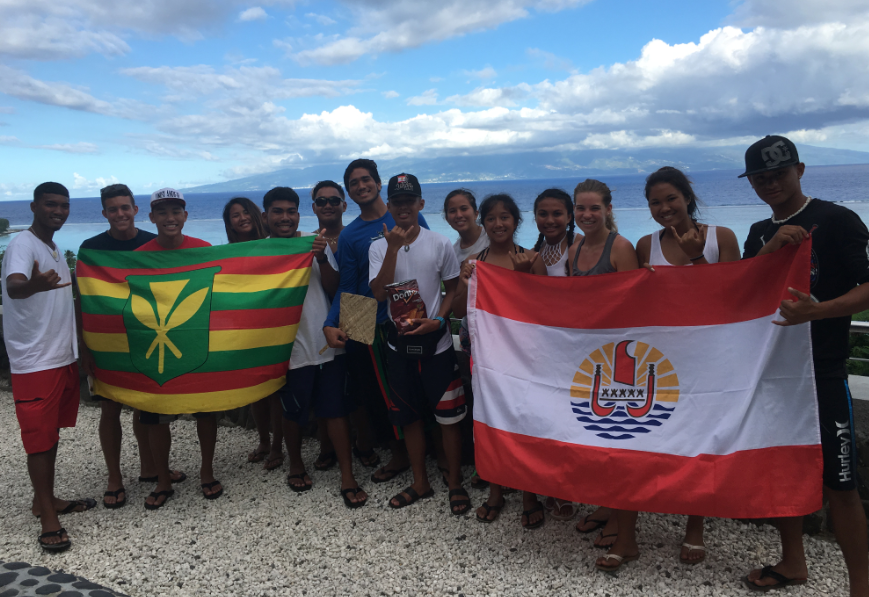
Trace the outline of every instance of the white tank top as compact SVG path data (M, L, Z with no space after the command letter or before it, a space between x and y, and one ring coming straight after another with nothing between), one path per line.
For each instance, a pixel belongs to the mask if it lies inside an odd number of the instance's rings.
M706 241L703 254L708 263L717 263L719 259L719 253L716 226L707 226ZM651 235L651 247L649 261L649 265L653 266L658 265L673 265L666 260L662 251L660 241L660 231L657 231ZM692 265L691 263L686 265Z
M566 248L559 261L552 265L546 265L547 271L547 276L559 276L563 277L567 275L566 264L568 256L568 248Z

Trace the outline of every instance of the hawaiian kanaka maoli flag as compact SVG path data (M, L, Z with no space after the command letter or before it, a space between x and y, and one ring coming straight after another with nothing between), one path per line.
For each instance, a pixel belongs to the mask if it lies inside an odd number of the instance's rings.
M211 247L152 252L130 252L81 250L75 272L81 297L83 338L96 359L95 394L147 411L168 414L216 411L243 406L269 395L283 386L311 272L313 236L293 239L270 239Z
M822 462L809 324L785 327L774 325L781 300L792 299L788 287L809 293L810 241L764 256L737 262L687 267L664 267L590 277L552 278L529 275L478 262L469 292L469 325L472 338L476 466L484 480L569 500L631 510L744 518L805 515L822 507Z

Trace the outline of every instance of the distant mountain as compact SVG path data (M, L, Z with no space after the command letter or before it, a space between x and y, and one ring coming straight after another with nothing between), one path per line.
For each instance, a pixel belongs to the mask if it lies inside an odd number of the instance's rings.
M688 171L730 170L743 168L745 147L728 146L716 148L652 148L632 150L582 150L566 152L534 152L494 155L468 155L427 159L407 158L376 160L384 185L387 178L399 172L408 172L417 176L422 183L472 181L562 178L650 172L664 165L672 165ZM311 188L320 180L331 179L341 183L344 169L348 162L343 162L303 168L288 168L224 182L188 188L183 191L193 193L264 191L277 186ZM830 165L869 164L869 152L823 148L806 145L799 145L800 159L810 165Z

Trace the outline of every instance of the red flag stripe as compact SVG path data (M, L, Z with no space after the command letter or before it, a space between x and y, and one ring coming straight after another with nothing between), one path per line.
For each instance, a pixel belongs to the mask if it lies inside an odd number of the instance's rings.
M788 246L772 254L741 261L688 267L655 266L655 273L644 269L589 277L547 277L521 273L478 261L476 271L477 280L476 308L511 320L552 327L582 329L612 329L655 326L675 327L725 324L758 319L776 313L782 300L795 298L781 288L791 287L809 294L811 244L810 239L799 246ZM540 308L551 301L541 299L554 296L567 297L574 308L564 309ZM720 292L722 278L739 281L736 293L724 295ZM618 296L619 300L605 302L599 298ZM771 263L780 263L781 267L769 267ZM503 292L502 288L510 288L512 292Z
M295 255L265 256L227 258L199 264L170 268L125 269L93 266L83 262L77 263L76 272L78 277L89 277L113 283L123 282L129 275L157 275L192 271L214 266L221 266L220 274L248 275L255 271L257 275L268 274L277 274L296 269L307 267L310 259L310 252Z
M209 330L214 331L249 329L258 329L287 326L299 323L303 305L289 307L262 309L217 311L211 311ZM101 315L82 313L83 330L94 333L127 333L122 315Z
M96 376L102 383L124 388L135 388L136 391L160 395L165 394L203 393L239 389L245 389L269 379L274 379L287 372L288 363L277 364L240 370L208 373L188 373L167 382L162 386L143 374L97 369Z
M700 455L692 458L667 454L593 447L561 442L502 431L475 420L474 427L476 465L481 477L495 483L576 502L596 504L618 509L733 518L757 518L807 515L822 508L822 458L820 445L775 447L742 451L722 456ZM817 471L817 475L807 476L806 470ZM612 466L616 457L621 466Z

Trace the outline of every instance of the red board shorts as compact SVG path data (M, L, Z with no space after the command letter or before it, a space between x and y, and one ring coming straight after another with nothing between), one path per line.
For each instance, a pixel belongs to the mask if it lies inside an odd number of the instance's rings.
M54 447L59 440L59 428L74 427L76 423L80 396L79 376L77 362L58 368L23 374L10 374L17 417L19 422L23 444L27 454L35 454L45 452Z

